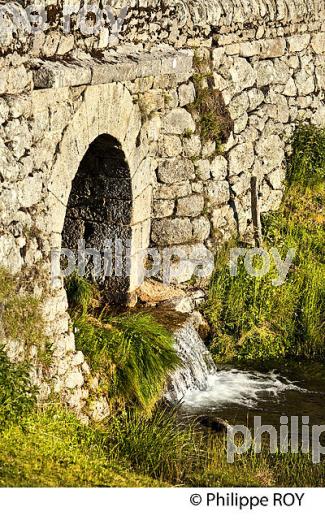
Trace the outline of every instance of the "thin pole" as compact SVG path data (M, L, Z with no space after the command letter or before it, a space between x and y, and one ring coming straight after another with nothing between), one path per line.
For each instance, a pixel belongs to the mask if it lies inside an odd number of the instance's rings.
M258 185L256 176L251 176L251 207L252 217L254 232L254 237L255 243L257 247L262 247L262 231L260 213L259 203L258 196Z

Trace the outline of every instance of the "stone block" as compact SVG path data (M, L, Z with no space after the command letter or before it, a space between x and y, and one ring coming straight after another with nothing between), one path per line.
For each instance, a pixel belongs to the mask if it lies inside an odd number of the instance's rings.
M314 35L311 42L311 45L313 49L316 54L325 54L325 32L321 32L321 33Z
M233 65L230 69L230 75L234 84L235 84L237 92L239 92L254 85L256 80L256 72L248 61L244 58L238 58L240 57L234 59Z
M180 155L182 151L182 143L180 137L175 135L163 135L159 141L158 146L159 154L163 157L174 157Z
M156 218L163 218L171 216L173 214L175 205L175 201L166 199L167 200L160 200L154 201L153 208L153 216Z
M189 218L169 218L171 219L154 220L152 226L152 231L151 235L153 242L159 245L182 244L190 242L192 239L192 226L191 222Z
M178 92L179 101L180 107L183 107L190 104L194 102L195 96L195 90L194 86L192 82L187 83L189 84L183 84L179 87Z
M283 38L275 38L277 39L273 39L263 40L261 43L261 57L269 59L270 58L282 57L285 54L286 50L286 40Z
M202 213L204 206L204 199L202 195L198 194L194 194L187 197L182 198L178 199L177 204L177 216L186 216L193 217L197 216Z
M165 199L163 200L173 199L186 196L191 194L191 186L189 181L185 181L169 185L157 185L154 190L154 199Z
M191 158L199 156L202 148L201 143L200 137L197 135L191 135L193 136L183 138L183 145L184 155Z
M211 173L214 180L224 180L227 176L228 167L228 163L227 159L223 156L219 156L215 157L211 164Z
M163 161L158 168L157 175L159 181L168 184L172 184L180 181L187 180L192 180L195 178L194 167L193 163L189 159L183 158L175 158Z
M205 192L206 197L209 207L219 206L228 202L230 198L229 185L227 181L217 181L213 180L206 183Z
M162 121L162 129L164 133L174 134L179 135L183 135L189 132L195 132L195 124L193 119L190 113L183 108L175 108L165 116Z
M210 233L210 222L208 218L204 216L199 217L192 220L193 230L193 240L197 241L198 242L203 242L209 237Z
M248 143L239 144L232 149L229 154L229 175L236 175L242 172L247 172L253 164L254 160L254 149L252 143L248 142Z

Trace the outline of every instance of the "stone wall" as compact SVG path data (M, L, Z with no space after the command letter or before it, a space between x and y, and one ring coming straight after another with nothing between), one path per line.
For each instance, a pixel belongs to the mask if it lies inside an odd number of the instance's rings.
M47 7L48 23L46 30L31 34L24 20L23 8L31 2L0 2L0 29L0 58L0 264L14 272L33 271L33 291L43 302L49 340L54 346L53 363L45 378L43 367L35 365L34 375L45 397L52 389L79 411L89 402L89 389L96 386L81 353L76 351L67 313L67 302L61 279L51 285L51 250L60 250L67 206L73 182L89 146L101 135L109 135L119 143L129 169L128 181L132 192L132 209L128 225L131 242L130 292L142 283L143 270L139 262L149 245L168 250L180 245L191 262L171 279L172 283L193 284L196 263L205 261L223 241L238 233L245 239L251 239L250 177L257 176L262 213L277 209L282 199L286 157L290 149L288 143L294 129L302 121L322 125L325 117L324 98L325 76L325 6L322 0L286 0L130 1L131 6L119 32L106 23L93 35L82 34L75 15L71 17L70 33L64 33L60 21L64 6L74 4L77 11L82 2L36 2ZM222 94L223 102L231 117L233 129L225 141L222 154L214 142L203 138L198 115L192 109L199 94L197 74L202 62L207 69L200 83ZM6 338L8 353L14 360L25 355L24 347ZM91 412L98 416L108 412L104 401L92 400ZM113 2L116 17L124 3ZM98 2L88 2L96 7L104 5Z

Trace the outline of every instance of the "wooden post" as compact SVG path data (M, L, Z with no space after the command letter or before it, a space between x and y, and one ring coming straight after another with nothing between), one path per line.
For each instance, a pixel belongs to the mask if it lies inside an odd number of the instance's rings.
M258 197L258 190L257 177L252 175L251 180L251 208L254 233L255 244L258 248L262 246L262 229L261 224L259 204Z

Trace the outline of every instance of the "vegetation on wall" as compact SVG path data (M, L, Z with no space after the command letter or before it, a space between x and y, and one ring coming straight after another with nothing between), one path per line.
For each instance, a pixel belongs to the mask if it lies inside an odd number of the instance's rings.
M23 273L15 276L9 273L7 269L0 267L0 313L4 336L2 342L5 338L18 341L24 344L28 347L32 345L42 346L45 342L44 329L44 321L43 319L40 300L28 292L20 292L21 280Z
M325 239L324 226L324 216L325 188L324 184L325 160L325 131L314 127L302 126L294 134L292 143L293 153L289 164L287 187L281 209L264 217L263 225L265 249L276 247L284 259L290 247L296 250L295 257L287 278L281 286L272 286L272 281L276 276L275 264L271 266L271 271L263 278L256 278L247 273L243 261L239 259L238 276L230 277L229 266L229 249L236 244L228 244L218 257L205 312L213 327L213 334L211 347L218 360L261 360L285 358L303 358L325 360L324 335L325 283L324 248Z
M222 144L226 143L233 129L233 123L228 109L223 99L222 93L214 88L214 83L212 71L213 69L209 59L196 55L194 59L194 66L196 73L193 78L196 94L195 101L189 108L196 120L198 125L203 143L211 141L215 142L217 151L221 152L222 148Z

